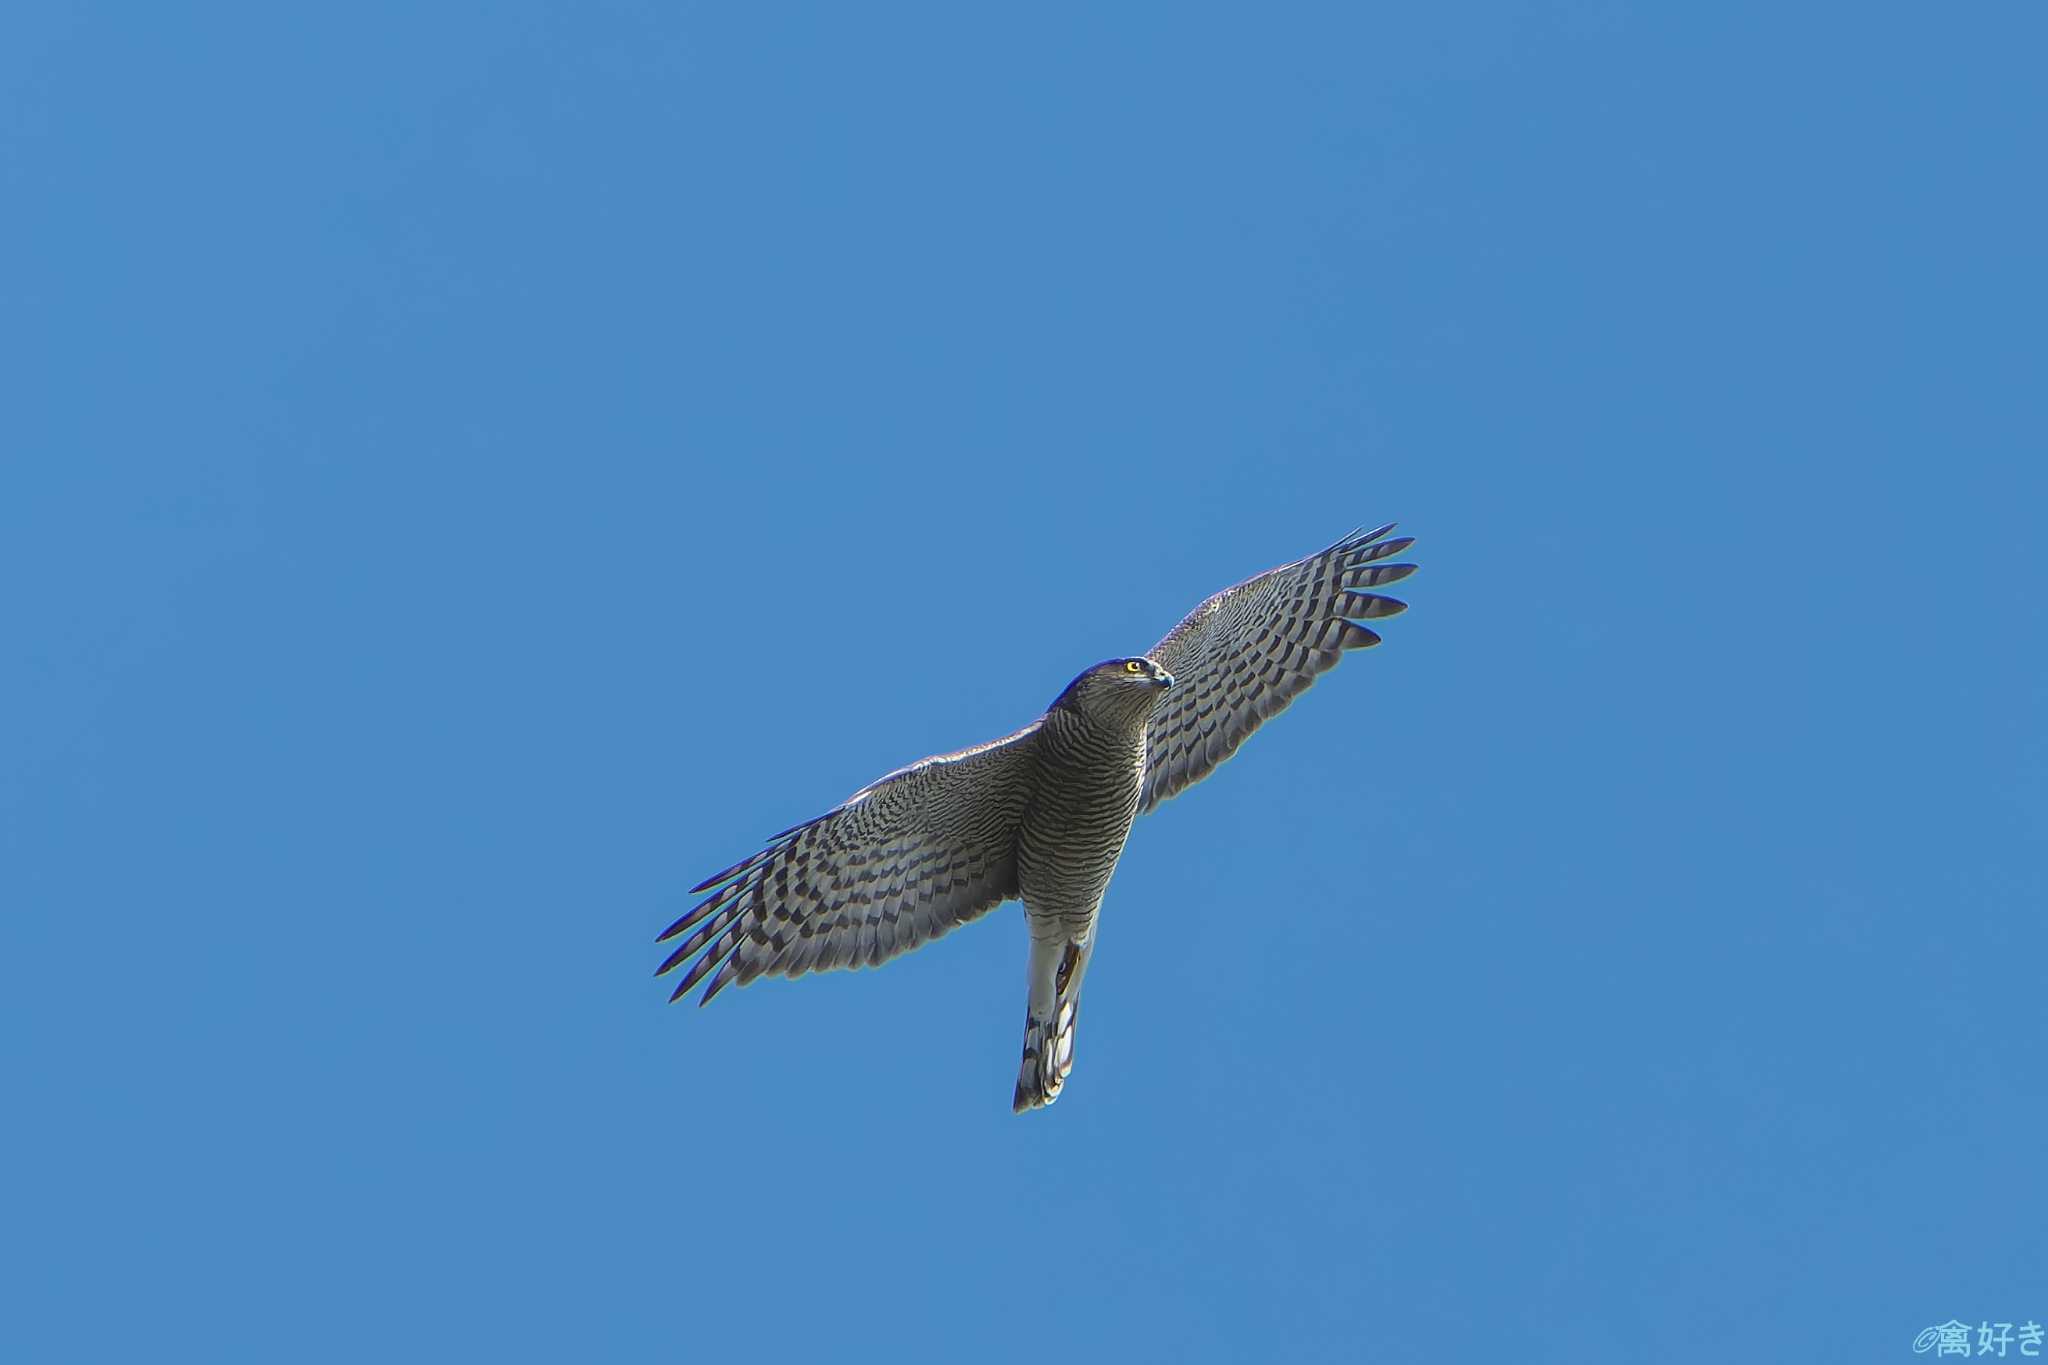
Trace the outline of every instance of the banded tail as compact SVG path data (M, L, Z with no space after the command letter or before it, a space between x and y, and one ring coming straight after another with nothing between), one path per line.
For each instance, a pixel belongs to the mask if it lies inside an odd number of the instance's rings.
M1031 958L1031 978L1022 1061L1013 1101L1014 1113L1053 1104L1073 1068L1080 988L1093 943L1056 940L1050 944L1033 941Z

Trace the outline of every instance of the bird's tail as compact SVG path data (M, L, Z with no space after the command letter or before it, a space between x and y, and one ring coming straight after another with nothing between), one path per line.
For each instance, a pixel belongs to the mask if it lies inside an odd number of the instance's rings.
M1031 957L1031 976L1022 1062L1013 1101L1014 1112L1020 1112L1054 1103L1073 1067L1079 996L1083 975L1093 947L1090 941L1077 942L1061 938L1044 944L1034 938Z

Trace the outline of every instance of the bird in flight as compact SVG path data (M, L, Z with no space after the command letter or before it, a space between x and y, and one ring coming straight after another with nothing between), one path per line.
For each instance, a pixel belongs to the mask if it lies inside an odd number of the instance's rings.
M1072 1069L1079 997L1094 946L1103 898L1135 817L1203 778L1350 650L1380 644L1380 635L1359 622L1394 616L1407 604L1370 590L1409 576L1415 564L1386 561L1414 544L1410 537L1388 539L1393 524L1352 534L1315 554L1257 575L1206 599L1146 654L1098 663L1077 676L1039 718L1001 739L912 763L863 788L835 809L772 837L764 848L692 888L707 897L658 936L657 943L684 937L655 975L686 967L672 1001L708 977L700 1005L734 982L883 963L1013 899L1022 899L1031 943L1023 1056L1012 1104L1018 1113L1055 1102Z

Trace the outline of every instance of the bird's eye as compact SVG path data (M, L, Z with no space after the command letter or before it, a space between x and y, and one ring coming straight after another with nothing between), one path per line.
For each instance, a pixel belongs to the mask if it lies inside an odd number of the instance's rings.
M1143 672L1143 665L1141 661L1133 659L1127 661L1125 665L1126 672L1134 674Z

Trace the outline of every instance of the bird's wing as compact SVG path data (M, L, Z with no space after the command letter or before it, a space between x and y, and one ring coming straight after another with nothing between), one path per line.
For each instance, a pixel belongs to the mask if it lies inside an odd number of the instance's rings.
M776 835L765 849L692 888L709 896L658 936L661 943L693 929L656 972L664 975L696 955L671 998L676 999L709 974L701 1005L734 980L744 985L769 972L794 977L815 970L879 964L990 910L1017 893L1014 833L1033 786L1036 723L988 744L923 760L885 776L825 815Z
M1148 810L1202 778L1232 754L1245 737L1311 685L1316 675L1336 665L1344 650L1379 644L1380 636L1357 621L1395 615L1407 604L1365 590L1396 581L1415 571L1415 564L1379 562L1410 547L1413 538L1384 539L1391 525L1354 533L1319 553L1258 575L1208 598L1156 645L1149 655L1176 678L1149 722L1147 762L1139 811Z

